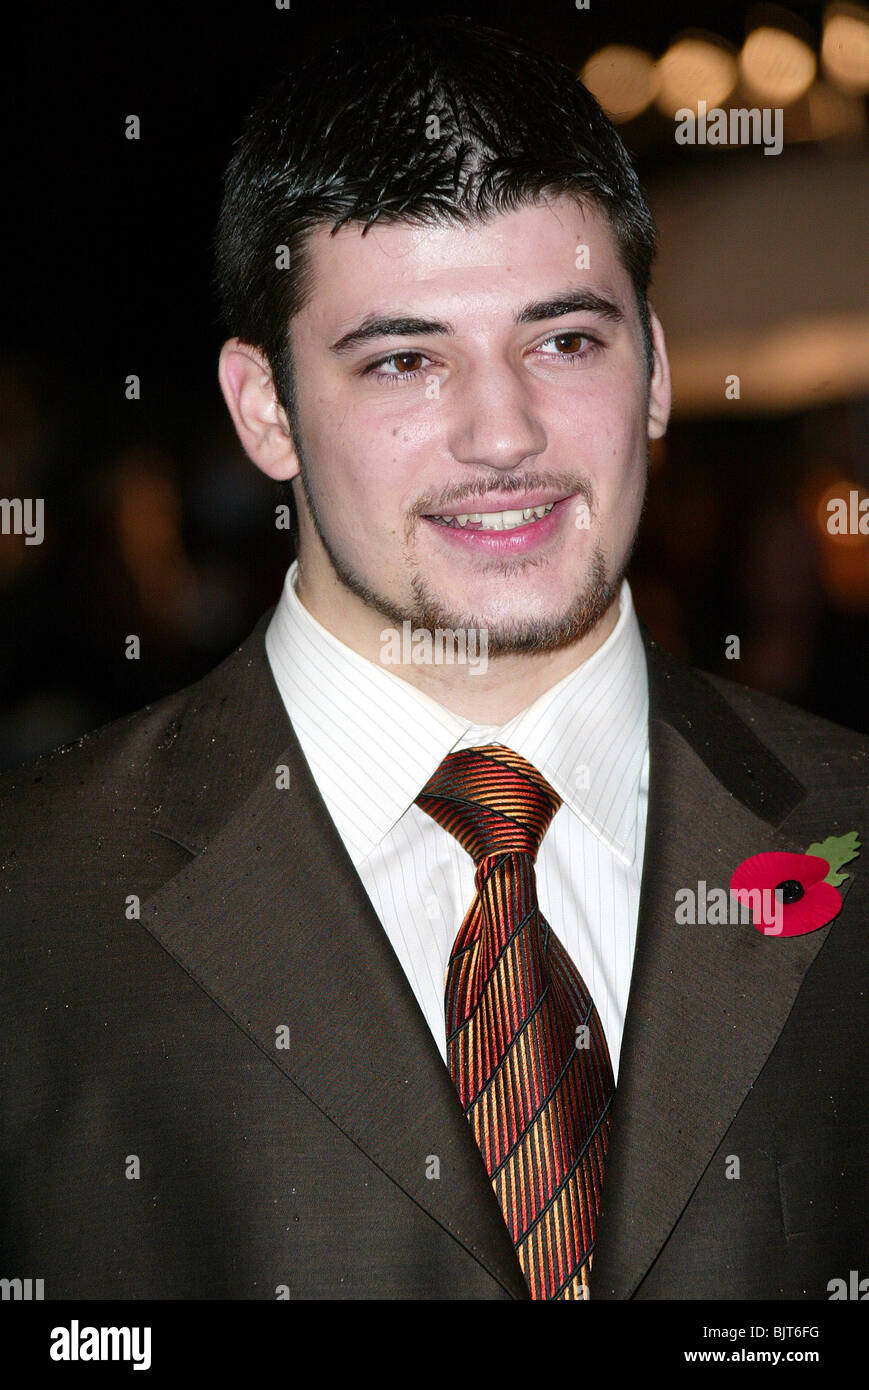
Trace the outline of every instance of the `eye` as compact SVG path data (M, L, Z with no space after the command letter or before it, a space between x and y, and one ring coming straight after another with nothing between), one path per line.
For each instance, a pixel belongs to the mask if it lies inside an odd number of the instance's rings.
M388 355L368 365L362 374L391 385L397 382L417 379L423 374L421 366L414 367L412 363L430 361L421 352L414 350L403 350ZM380 369L389 364L394 364L399 370L392 372L385 372Z
M570 331L552 335L541 343L538 347L542 348L549 343L557 344L558 349L554 355L559 360L569 362L588 358L601 348L600 342L587 334L576 331ZM570 348L571 343L576 344L584 344L584 347Z

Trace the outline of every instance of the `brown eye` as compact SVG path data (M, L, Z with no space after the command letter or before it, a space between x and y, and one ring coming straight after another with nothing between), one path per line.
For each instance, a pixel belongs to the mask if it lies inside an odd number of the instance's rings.
M538 347L544 350L543 356L551 362L553 358L560 361L566 366L581 366L602 350L600 341L580 330L572 330L551 335Z
M419 369L417 364L417 367L407 365L407 360L416 361L418 364L422 359L421 354L414 352L406 352L395 354L392 359L399 368L399 374L404 374L405 371L412 372Z
M394 352L364 368L361 374L387 386L393 386L403 378L409 381L419 380L424 370L422 364L429 360L421 351L408 349Z

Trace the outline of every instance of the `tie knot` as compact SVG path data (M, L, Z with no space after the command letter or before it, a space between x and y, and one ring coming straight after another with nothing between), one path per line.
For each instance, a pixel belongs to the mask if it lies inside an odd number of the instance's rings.
M455 751L447 756L417 798L417 804L453 835L477 863L489 855L511 852L524 852L535 858L546 831L562 800L533 765L510 749L500 745L487 745Z

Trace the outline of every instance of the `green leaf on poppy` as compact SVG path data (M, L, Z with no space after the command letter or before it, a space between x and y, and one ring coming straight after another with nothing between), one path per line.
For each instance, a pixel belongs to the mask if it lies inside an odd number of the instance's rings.
M824 859L829 863L829 871L824 881L832 886L837 887L852 875L838 872L842 866L858 856L861 843L855 830L839 837L831 836L821 842L811 844L806 852Z

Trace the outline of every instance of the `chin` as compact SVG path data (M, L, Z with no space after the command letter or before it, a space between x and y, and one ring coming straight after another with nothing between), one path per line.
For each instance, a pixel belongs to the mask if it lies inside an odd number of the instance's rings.
M418 573L413 580L413 599L402 616L416 628L486 631L489 656L546 653L564 649L586 638L601 622L618 596L624 571L609 575L602 550L598 547L593 554L588 576L583 586L558 603L550 597L535 595L530 611L518 601L515 589L508 603L453 603Z

